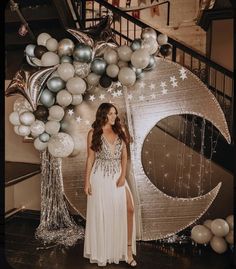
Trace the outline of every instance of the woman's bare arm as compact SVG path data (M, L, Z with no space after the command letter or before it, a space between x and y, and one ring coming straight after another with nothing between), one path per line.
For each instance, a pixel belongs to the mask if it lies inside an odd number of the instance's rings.
M120 187L124 185L125 183L125 179L127 164L127 148L125 143L123 142L122 152L121 157L121 174L118 180L117 181L117 187Z
M92 192L91 194L90 176L93 165L95 158L95 152L91 149L91 145L92 141L93 130L90 130L87 137L87 158L86 162L85 179L84 190L87 196L89 193L91 196Z

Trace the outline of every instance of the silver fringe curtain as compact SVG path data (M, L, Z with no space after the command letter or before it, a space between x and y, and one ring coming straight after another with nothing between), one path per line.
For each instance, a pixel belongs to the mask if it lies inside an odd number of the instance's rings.
M36 239L41 240L44 244L44 245L52 243L58 245L71 246L75 244L78 239L84 238L84 228L77 225L74 220L70 216L64 198L64 192L62 172L61 168L62 164L61 158L57 158L52 156L46 149L40 154L41 160L41 209L40 224L36 230L35 235Z

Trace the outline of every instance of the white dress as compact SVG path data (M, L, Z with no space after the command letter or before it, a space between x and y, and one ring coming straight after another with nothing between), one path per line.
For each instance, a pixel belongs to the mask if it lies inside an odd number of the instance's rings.
M95 154L95 161L91 172L90 179L92 194L87 196L87 204L86 223L84 249L84 257L89 258L91 263L96 263L100 266L104 266L108 263L119 263L119 261L127 261L128 240L127 233L127 215L126 188L128 189L133 203L132 195L126 180L124 186L120 187L116 187L116 183L121 173L121 161L122 147L124 146L124 142L119 138L116 139L113 145L107 141L103 134L101 137L102 143L101 150ZM136 255L136 241L135 218L133 215L132 251Z

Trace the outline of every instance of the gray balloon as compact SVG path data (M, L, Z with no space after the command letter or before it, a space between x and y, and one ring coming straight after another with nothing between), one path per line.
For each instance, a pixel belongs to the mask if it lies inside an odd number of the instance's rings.
M83 102L83 98L81 94L77 94L79 95L72 95L72 103L70 104L74 105L78 105L82 103Z
M33 57L35 57L34 50L36 46L37 45L30 44L26 46L25 51L26 55Z
M77 44L75 47L73 54L73 58L77 61L81 62L86 63L90 62L92 58L92 50L90 46L83 44Z
M47 86L49 90L56 93L63 89L64 87L65 89L65 85L66 85L64 81L59 77L52 77L54 78L50 78L47 82Z
M47 133L45 132L39 135L39 139L41 142L45 142L44 143L49 141L50 137L51 136Z
M72 63L73 61L71 57L66 55L65 55L61 57L60 62L61 63Z
M141 48L142 42L142 40L140 39L134 39L130 46L133 51L134 51Z
M147 71L151 70L156 66L155 57L152 55L150 55L149 63L148 66L143 70Z
M141 38L144 39L151 37L155 39L157 39L157 35L155 30L152 28L146 27L148 28L145 28L143 29L141 34Z
M93 60L91 64L91 68L92 72L93 72L98 75L102 75L105 72L106 68L106 64L105 60L100 58L97 58Z
M88 84L94 86L96 86L99 82L100 76L96 74L91 72L88 76L87 79Z
M114 78L118 76L119 71L119 67L115 64L109 64L106 69L106 73L109 77Z
M24 125L28 126L32 124L35 120L35 118L34 114L28 111L27 111L25 112L24 112L19 116L20 122Z
M58 54L60 57L64 55L71 56L73 52L74 48L74 44L73 41L67 38L66 38L64 39L63 39L59 42L58 47Z
M40 97L40 101L43 105L47 107L51 107L55 102L55 98L53 93L49 90L46 88L45 88L42 93Z

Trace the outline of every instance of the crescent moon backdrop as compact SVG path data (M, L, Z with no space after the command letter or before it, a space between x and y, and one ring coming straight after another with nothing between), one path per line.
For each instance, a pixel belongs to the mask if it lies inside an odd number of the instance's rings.
M86 214L86 197L83 192L83 186L86 155L86 141L87 133L91 125L95 118L95 113L100 103L105 102L112 102L118 107L119 115L127 125L134 141L131 145L131 161L128 166L127 172L127 179L132 191L135 202L137 229L137 239L146 240L151 240L164 238L184 229L190 225L204 214L215 198L220 188L220 183L213 189L205 195L192 198L178 198L169 196L158 189L149 179L145 173L142 165L141 158L143 144L146 137L150 131L160 120L173 115L186 114L193 114L204 118L211 122L221 133L230 144L230 135L224 115L217 101L213 95L201 81L192 73L178 64L160 58L156 58L156 67L151 71L144 73L143 77L136 82L134 86L127 88L121 86L118 81L112 88L107 90L97 87L90 90L84 97L85 102L78 106L73 110L69 109L61 127L72 136L79 153L76 157L67 158L63 160L63 169L65 196L72 207L84 217Z

